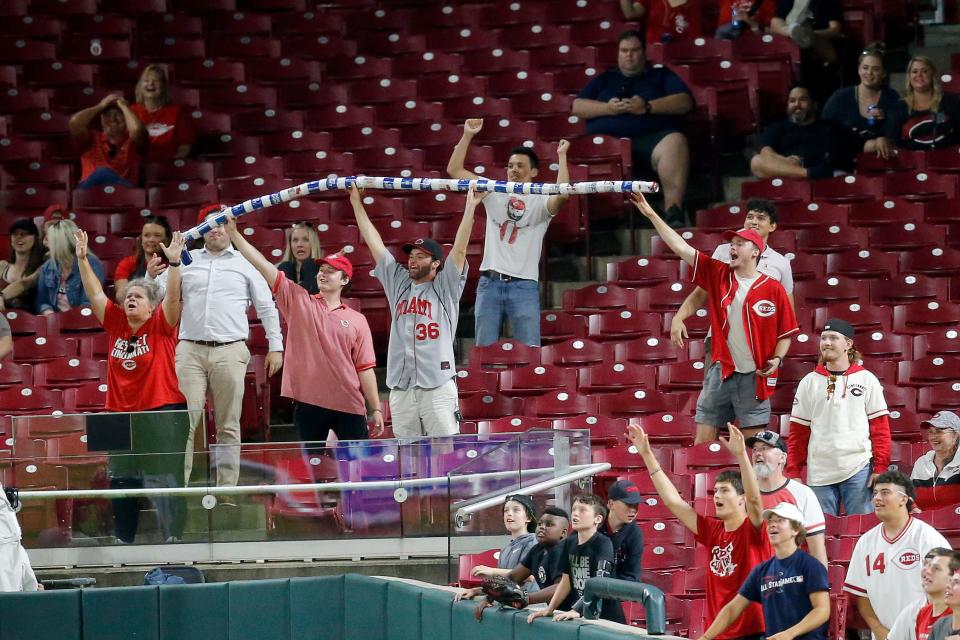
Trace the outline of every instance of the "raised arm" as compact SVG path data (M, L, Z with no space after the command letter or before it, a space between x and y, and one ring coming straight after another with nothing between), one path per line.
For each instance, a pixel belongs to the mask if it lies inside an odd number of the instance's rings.
M264 257L262 253L246 240L243 234L239 232L235 219L231 214L225 227L233 245L247 261L251 263L264 278L272 291L275 285L279 272L277 268L268 260Z
M173 233L169 247L161 243L160 245L169 262L166 293L163 299L162 307L168 326L175 326L179 321L182 307L181 298L181 257L185 244L182 234L178 231Z
M557 175L557 183L567 183L570 179L567 155L570 146L568 140L561 140L557 146L557 152L559 168ZM547 208L551 215L556 215L569 198L568 195L559 194L548 197Z
M620 6L624 17L628 20L640 20L646 16L646 8L642 3L631 0L620 0Z
M104 292L101 283L88 258L88 237L85 231L78 229L75 233L75 250L82 282L86 295L97 318L102 324L108 299Z
M483 123L483 118L472 118L465 121L462 136L460 140L455 146L449 160L446 168L448 175L456 179L476 179L479 177L466 169L464 165L467 152L474 136L482 129Z
M696 259L697 251L691 246L656 213L646 200L642 193L633 193L630 198L642 215L649 219L660 236L674 253L692 267Z
M477 193L472 185L467 194L466 203L464 213L457 231L453 247L450 252L449 257L457 268L458 272L462 272L467 256L467 250L475 218L475 210L477 205L486 195L486 193Z
M637 450L643 459L655 488L660 496L663 503L683 524L695 534L698 532L697 521L697 513L691 506L679 493L674 485L662 470L649 443L648 437L641 427L637 425L628 425L628 438Z
M90 138L89 127L100 114L103 110L118 100L119 96L115 94L109 94L102 99L99 103L75 113L70 119L68 124L71 135L75 141L81 144L85 144Z
M116 99L116 103L123 115L128 134L142 155L147 152L149 144L149 136L146 128L135 113L130 108L128 103L123 97Z
M362 203L360 191L356 186L350 188L350 200L361 236L370 250L375 263L379 263L381 257L387 250L380 235L371 221Z
M728 423L730 437L720 439L728 449L737 459L739 466L748 516L755 527L759 528L763 522L762 516L763 508L762 499L759 484L750 459L746 449L745 440L742 432L731 423Z

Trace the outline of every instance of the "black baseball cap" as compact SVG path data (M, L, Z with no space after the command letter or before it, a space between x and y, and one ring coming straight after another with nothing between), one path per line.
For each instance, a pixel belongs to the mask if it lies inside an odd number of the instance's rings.
M403 250L406 254L410 254L415 249L419 249L431 255L434 260L442 261L444 256L442 246L436 241L430 238L419 238L410 243L403 245Z
M40 234L37 226L31 219L23 218L15 221L9 228L9 234L11 235L18 230L23 230L32 235L40 236Z
M504 504L511 501L521 504L524 508L530 520L526 525L528 532L535 532L537 528L537 519L534 502L530 496L522 494L512 494L507 496L504 501Z
M852 340L854 338L855 330L854 326L848 322L844 320L836 318L830 318L825 324L822 331L833 331L839 333Z
M638 505L641 501L641 496L640 491L636 484L628 480L618 480L608 489L608 498L612 500L617 500L629 505Z
M787 444L783 438L776 432L764 430L746 439L745 443L747 447L751 447L758 442L762 442L768 445L779 449L784 452L787 452Z

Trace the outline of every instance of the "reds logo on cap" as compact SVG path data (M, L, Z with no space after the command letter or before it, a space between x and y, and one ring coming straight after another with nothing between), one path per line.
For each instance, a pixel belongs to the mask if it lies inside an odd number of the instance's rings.
M758 315L762 317L770 317L777 311L776 306L772 301L766 300L759 300L753 306L753 311Z

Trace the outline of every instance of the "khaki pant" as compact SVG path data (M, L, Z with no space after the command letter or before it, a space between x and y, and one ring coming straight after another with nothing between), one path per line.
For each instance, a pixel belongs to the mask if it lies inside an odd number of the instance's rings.
M238 482L241 438L240 418L244 388L244 379L250 355L245 342L240 341L224 346L205 346L182 339L177 345L175 363L180 389L186 399L191 414L199 417L191 423L186 445L185 470L185 482L189 483L193 462L194 440L197 426L202 422L208 387L212 396L216 425L217 446L211 454L217 477L217 486L236 486Z

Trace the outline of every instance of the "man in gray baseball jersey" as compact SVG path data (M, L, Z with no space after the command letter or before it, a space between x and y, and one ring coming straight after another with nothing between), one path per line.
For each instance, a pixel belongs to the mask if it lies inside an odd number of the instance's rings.
M454 342L459 314L459 303L466 281L468 244L474 220L475 208L484 196L471 189L467 196L465 211L445 265L441 245L431 238L420 238L402 248L409 257L405 265L397 263L386 247L363 207L359 190L352 188L350 198L360 232L376 263L373 274L381 281L392 310L392 323L388 349L387 384L390 388L390 405L394 435L401 438L458 434L458 399L455 377Z

